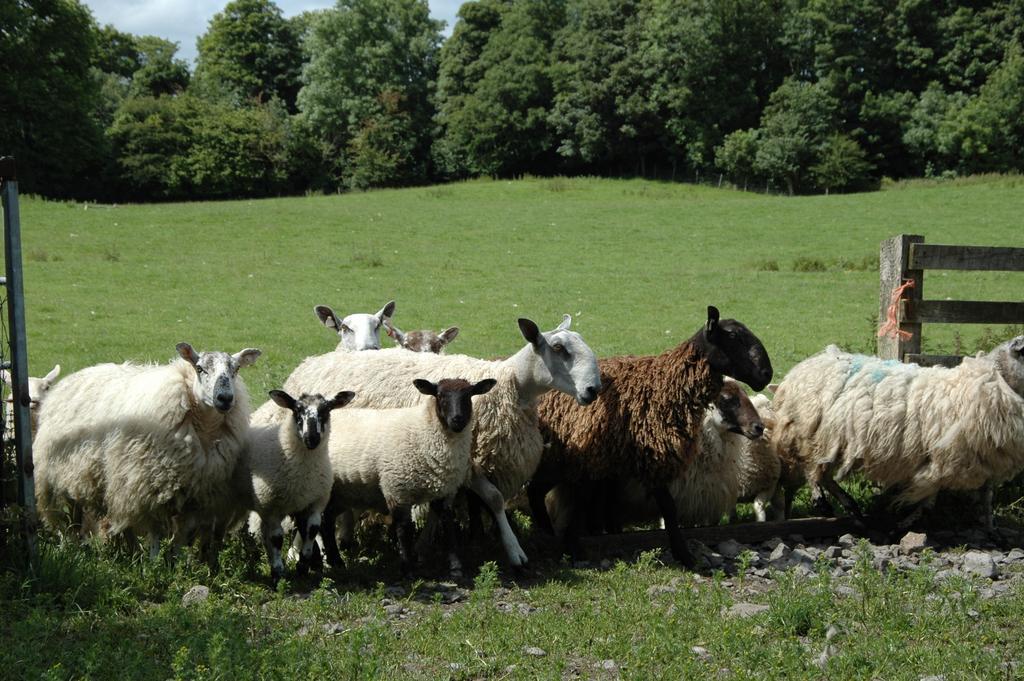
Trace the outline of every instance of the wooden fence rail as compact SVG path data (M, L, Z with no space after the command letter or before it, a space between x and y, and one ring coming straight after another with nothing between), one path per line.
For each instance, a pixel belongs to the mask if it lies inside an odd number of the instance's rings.
M880 250L880 319L886 321L894 292L907 281L914 283L903 291L895 311L897 327L903 336L889 335L879 337L877 347L879 357L927 365L955 366L962 358L956 355L928 355L921 352L922 325L926 323L990 324L1024 324L1024 302L929 300L924 298L924 270L999 271L1024 271L1024 248L925 244L923 235L899 235L882 242Z

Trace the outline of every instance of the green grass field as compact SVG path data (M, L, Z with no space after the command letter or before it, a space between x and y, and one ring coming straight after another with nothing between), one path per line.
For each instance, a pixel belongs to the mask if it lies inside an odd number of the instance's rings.
M274 200L113 207L22 199L30 371L38 376L59 361L66 373L100 361L166 361L182 339L201 349L259 347L266 353L245 375L256 404L305 356L333 349L336 340L311 314L314 304L327 303L340 312L374 312L389 299L397 300L396 324L405 330L458 324L463 330L450 351L482 356L506 355L523 345L514 320L526 315L550 330L566 311L598 355L658 352L682 341L701 325L708 303L746 323L764 340L780 378L794 363L833 342L858 350L870 349L878 303L878 242L897 233L919 233L932 243L1024 246L1024 177L1003 177L940 184L914 183L871 194L788 198L651 182L555 178L508 182L480 181L429 188ZM454 605L428 583L403 581L404 594L385 590L398 580L392 554L368 550L318 587L310 580L271 588L261 552L237 539L222 553L219 573L186 556L172 566L100 547L62 547L44 537L40 572L9 570L10 555L0 562L0 677L13 679L476 678L767 678L916 679L938 673L949 679L1020 678L1024 640L1024 595L985 600L978 581L935 581L933 571L879 574L865 557L853 576L854 595L837 594L826 570L807 580L780 574L768 590L662 565L651 554L604 569L579 569L540 554L527 532L525 548L541 564L530 580L511 584L486 564ZM1022 274L936 274L925 279L928 298L1020 300ZM1010 333L1008 329L926 327L926 349L951 351L958 331L966 352ZM769 612L747 620L724 617L721 611L741 599L770 605ZM832 624L840 628L836 654L823 670L814 664ZM211 587L208 601L184 607L180 598L196 583ZM496 541L470 556L473 566L501 557Z
M314 304L329 304L340 313L377 311L389 298L397 300L396 324L405 329L459 325L462 332L450 351L480 356L508 355L522 346L515 319L526 315L548 330L567 312L598 355L657 353L688 338L702 323L708 303L751 327L765 341L779 377L799 360L834 342L859 350L870 348L878 305L878 242L897 233L919 233L929 242L1024 246L1024 177L1006 177L974 183L917 186L867 194L789 198L652 182L562 178L503 182L479 181L445 186L334 196L212 203L106 206L22 200L22 214L30 372L43 373L59 361L67 372L102 361L167 360L182 339L198 347L232 350L255 345L266 353L246 377L254 394L277 386L303 357L332 349L336 341L311 313ZM1020 273L937 273L925 278L927 296L990 300L1019 300L1024 278ZM969 351L984 328L933 326L925 329L926 348L952 349L954 332L959 330Z

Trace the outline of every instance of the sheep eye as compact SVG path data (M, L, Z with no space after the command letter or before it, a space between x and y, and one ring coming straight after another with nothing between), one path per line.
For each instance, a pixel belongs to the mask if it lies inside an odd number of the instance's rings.
M555 343L552 347L555 352L560 354L564 354L565 353L565 349L563 345L559 343Z
M195 369L198 375L204 375L207 373L206 370L201 367L197 365L196 364Z

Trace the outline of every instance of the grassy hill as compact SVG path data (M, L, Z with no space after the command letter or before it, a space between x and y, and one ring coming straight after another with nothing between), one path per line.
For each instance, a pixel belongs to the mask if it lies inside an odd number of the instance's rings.
M166 360L181 339L203 348L261 347L266 353L246 378L255 393L276 386L303 357L331 349L335 340L311 313L314 304L327 303L341 313L378 310L389 298L397 300L396 324L405 329L459 325L463 330L451 351L483 356L509 354L522 345L514 319L527 315L549 330L565 312L599 355L657 353L687 338L702 323L708 303L749 325L764 340L780 376L797 361L833 342L861 351L872 347L878 296L878 242L897 233L922 233L928 242L1023 246L1024 179L1013 176L943 184L918 183L869 194L790 198L636 180L538 179L470 182L436 187L255 201L113 206L22 200L30 370L40 374L59 361L66 372L101 361ZM938 273L925 279L928 297L1020 299L1021 274ZM925 329L929 349L952 349L954 326ZM968 351L986 330L960 326Z

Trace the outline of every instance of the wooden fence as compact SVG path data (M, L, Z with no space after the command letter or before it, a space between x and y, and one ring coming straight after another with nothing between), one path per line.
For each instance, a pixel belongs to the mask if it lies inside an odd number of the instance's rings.
M1024 301L1004 302L941 300L924 299L924 270L999 271L1024 271L1024 248L990 247L926 244L923 235L899 235L882 242L880 253L880 320L885 321L889 315L893 294L908 281L914 283L903 290L894 308L896 327L902 334L893 333L878 337L877 349L879 357L926 365L956 366L963 357L956 355L926 355L921 350L922 325L928 323L993 324L1024 324Z

